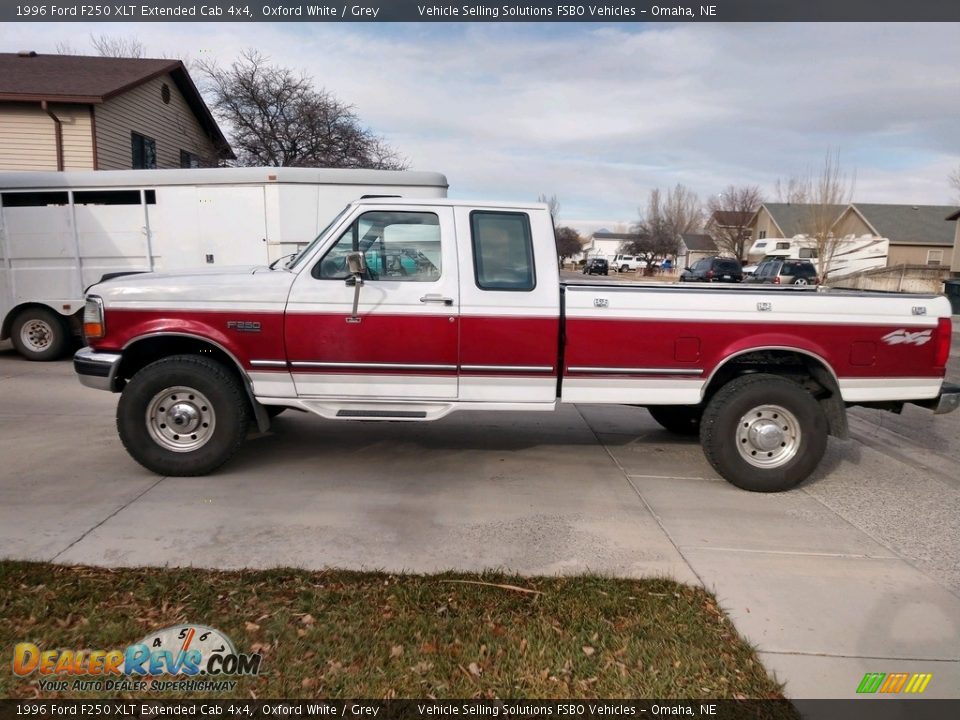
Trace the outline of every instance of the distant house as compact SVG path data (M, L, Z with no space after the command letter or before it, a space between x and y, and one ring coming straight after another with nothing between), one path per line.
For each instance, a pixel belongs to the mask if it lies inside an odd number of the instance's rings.
M854 203L847 208L835 224L835 234L839 236L868 234L889 239L890 247L887 266L906 264L951 266L954 248L954 229L943 219L956 208L947 206ZM868 232L859 232L865 227Z
M628 233L615 233L602 229L593 233L584 247L584 253L587 258L601 258L612 260L626 246L640 239L640 235Z
M955 229L952 259L951 264L951 271L955 274L960 273L960 248L960 210L958 210L947 217L945 221L953 222Z
M210 167L235 156L181 61L177 60L45 55L26 52L17 54L0 54L0 170L76 170Z
M702 258L719 255L717 245L711 236L704 234L684 233L679 236L676 266L681 269L689 267Z
M832 226L833 236L840 238L875 237L889 239L888 266L906 264L950 265L953 255L954 231L943 219L956 208L947 206L853 203L848 205L828 205L828 213L835 216ZM752 259L757 259L772 250L790 248L789 239L808 235L810 231L810 218L813 206L806 204L764 203L751 220Z

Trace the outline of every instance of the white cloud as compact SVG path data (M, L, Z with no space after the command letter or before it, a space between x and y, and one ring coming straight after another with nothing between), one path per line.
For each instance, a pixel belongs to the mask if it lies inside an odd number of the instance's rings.
M446 172L455 196L528 199L542 192L560 196L563 217L633 219L649 188L683 182L706 196L733 182L771 187L774 180L818 165L829 146L840 147L843 163L857 174L857 197L860 201L942 203L951 196L945 175L960 162L960 51L955 24L738 24L568 27L494 24L457 25L237 24L90 25L85 31L138 35L154 53L229 60L246 47L255 46L279 62L307 69L324 86L355 106L362 119L408 155L415 167ZM52 50L59 40L77 37L78 25L36 25L0 27L0 37L9 49Z

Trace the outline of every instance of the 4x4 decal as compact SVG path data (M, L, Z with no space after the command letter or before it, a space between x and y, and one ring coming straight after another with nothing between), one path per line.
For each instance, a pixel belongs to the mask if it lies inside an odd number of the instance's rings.
M932 329L929 329L915 332L911 332L905 329L899 329L889 333L882 338L883 342L890 345L907 344L913 344L919 346L924 345L932 339Z

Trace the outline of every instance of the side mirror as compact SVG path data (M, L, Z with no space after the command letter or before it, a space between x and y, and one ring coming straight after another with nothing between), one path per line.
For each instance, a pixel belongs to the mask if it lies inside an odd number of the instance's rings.
M351 275L347 280L346 284L354 286L354 291L353 306L351 315L346 318L346 322L352 324L360 323L361 319L358 313L358 308L360 289L363 284L363 276L367 268L364 254L359 251L351 252L346 255L346 262L347 268Z
M365 273L367 268L364 254L360 252L349 252L346 257L347 268L350 273L355 276L359 276Z

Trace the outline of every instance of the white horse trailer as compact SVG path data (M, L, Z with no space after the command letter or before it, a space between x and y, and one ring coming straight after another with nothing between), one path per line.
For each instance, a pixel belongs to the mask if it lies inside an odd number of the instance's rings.
M293 168L222 168L214 169L65 172L0 172L0 339L10 338L18 352L29 359L44 360L60 357L80 328L84 289L102 279L104 275L228 265L263 265L295 251L307 243L349 202L370 195L434 198L446 197L448 184L444 175L430 172Z

